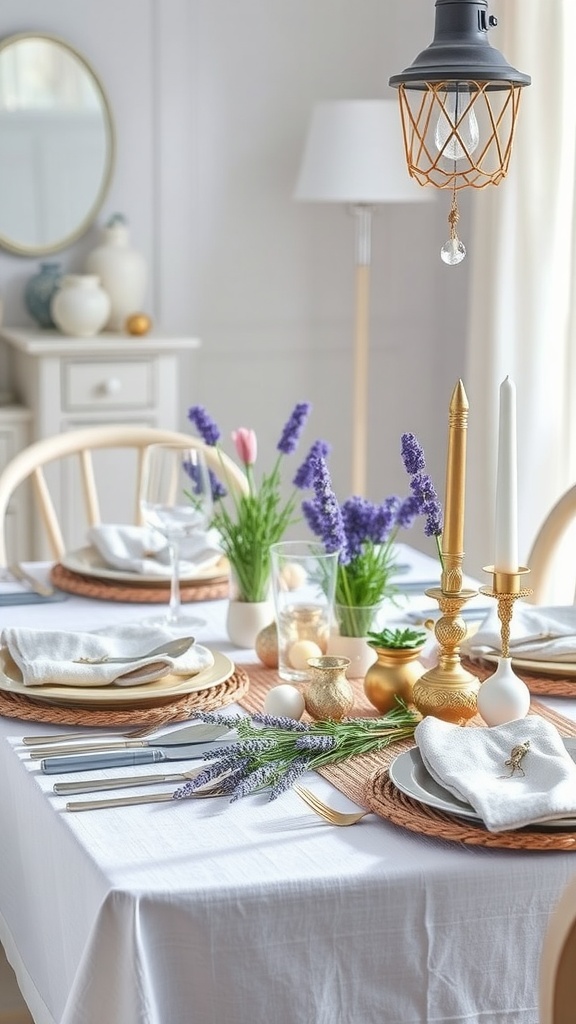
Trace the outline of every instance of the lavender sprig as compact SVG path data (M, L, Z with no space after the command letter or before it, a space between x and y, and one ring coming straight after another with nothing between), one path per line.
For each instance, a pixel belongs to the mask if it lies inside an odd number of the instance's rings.
M406 471L410 477L410 486L415 505L417 515L422 515L425 519L424 532L426 536L434 536L442 571L444 571L444 564L442 548L443 514L442 507L431 477L425 473L426 463L423 448L413 433L404 433L401 438L401 454Z
M212 751L204 757L211 760L196 777L177 789L174 794L174 799L184 799L214 780L219 780L219 791L229 794L234 801L245 795L266 788L270 789L270 799L274 799L287 789L302 773L361 754L382 749L391 743L412 735L420 716L409 709L403 701L397 701L397 706L384 717L364 719L347 719L341 722L328 721L312 722L302 731L293 728L294 722L287 725L280 719L264 715L238 716L237 728L240 738L238 742ZM225 716L207 714L198 715L204 720L220 719Z

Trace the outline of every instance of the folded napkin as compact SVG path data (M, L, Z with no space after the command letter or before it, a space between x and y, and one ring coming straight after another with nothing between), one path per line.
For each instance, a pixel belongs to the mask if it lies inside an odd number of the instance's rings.
M415 738L424 764L432 778L459 800L471 804L490 831L495 832L517 829L529 824L566 816L576 816L576 765L568 753L556 728L538 715L531 716L491 728L460 727L430 716L425 717L415 730ZM515 771L510 763L513 749L528 742L530 747L520 761L520 768Z
M576 606L538 607L516 601L511 624L511 637L509 647L511 657L525 658L532 660L569 662L576 661ZM501 626L495 606L481 624L476 633L461 644L461 652L473 659L478 659L487 654L501 654Z
M87 540L95 547L106 564L113 568L135 573L165 577L170 577L170 560L168 544L163 536L154 528L126 525L104 524L87 530ZM181 578L191 577L216 564L223 557L218 534L216 530L198 531L181 542L179 570Z
M111 684L130 686L151 682L168 674L191 676L213 664L213 655L208 649L196 644L177 659L165 655L142 659L135 663L121 664L80 662L82 658L92 659L140 656L174 637L169 630L162 627L144 627L140 624L129 624L96 632L71 632L25 628L5 628L0 635L0 643L4 644L22 673L22 681L25 686L58 685L80 687L99 687Z

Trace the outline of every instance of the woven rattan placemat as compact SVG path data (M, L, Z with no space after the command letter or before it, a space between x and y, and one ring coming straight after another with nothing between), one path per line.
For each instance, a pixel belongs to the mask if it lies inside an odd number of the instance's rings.
M535 695L555 697L576 697L576 676L554 676L529 672L515 668L516 674L522 678L528 687L531 693ZM496 668L495 664L482 661L478 662L463 658L461 663L479 679L483 681L489 676L493 674Z
M0 715L31 721L67 725L141 727L182 721L193 717L196 712L216 710L242 698L247 693L249 686L249 677L243 669L237 667L228 679L217 685L203 690L199 690L162 704L146 707L106 710L60 707L35 701L25 695L0 692Z
M400 753L414 746L413 740L402 740L377 753L363 755L320 769L319 773L330 781L337 789L356 802L370 809L383 818L412 831L445 840L496 848L536 850L576 850L576 832L526 830L502 833L492 833L469 822L461 822L431 808L427 808L399 792L388 778L388 766ZM238 701L247 711L261 711L265 695L271 687L282 681L275 671L252 665L244 665L250 676L250 690ZM532 702L531 711L539 714L557 727L562 736L576 736L576 723L548 709L536 702ZM368 702L364 693L362 680L351 680L355 693L355 704L350 714L359 717L375 717L378 713ZM471 725L485 725L478 715L467 724Z
M168 603L170 595L170 588L156 585L147 586L142 584L133 585L111 581L100 580L70 571L57 562L52 568L50 575L52 583L61 590L90 598L129 603ZM182 584L180 590L181 602L205 601L226 598L228 594L228 575L203 582Z

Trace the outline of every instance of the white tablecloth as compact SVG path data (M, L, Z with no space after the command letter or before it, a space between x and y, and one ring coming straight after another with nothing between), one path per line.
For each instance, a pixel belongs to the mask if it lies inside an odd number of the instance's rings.
M231 805L224 801L192 801L72 814L64 810L65 799L52 793L55 776L43 776L21 745L21 735L55 730L0 717L0 938L37 1024L395 1024L537 1024L537 976L542 937L553 903L576 870L576 855L464 848L411 834L372 815L349 830L327 827L290 791L272 804L260 793ZM137 620L150 613L150 605L122 605L72 598L61 604L2 608L2 623L96 628L119 620ZM201 606L209 625L198 633L198 640L236 655L239 662L254 659L252 652L234 652L224 640L225 601ZM339 806L349 802L315 775L311 783ZM572 712L572 701L553 702L564 713Z

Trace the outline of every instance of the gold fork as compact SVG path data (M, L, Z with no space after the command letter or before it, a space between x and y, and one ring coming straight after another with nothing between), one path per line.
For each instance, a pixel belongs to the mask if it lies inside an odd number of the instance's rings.
M298 785L294 785L293 789L310 808L317 814L331 824L339 826L349 826L354 824L370 813L370 811L350 812L341 812L331 807L314 794L312 791Z
M35 746L47 744L59 744L66 741L88 740L92 739L97 740L101 740L106 737L121 739L142 738L162 728L164 724L171 724L169 723L156 723L138 727L123 733L104 734L104 737L100 734L75 733L62 733L46 735L24 736L21 741L25 746Z

